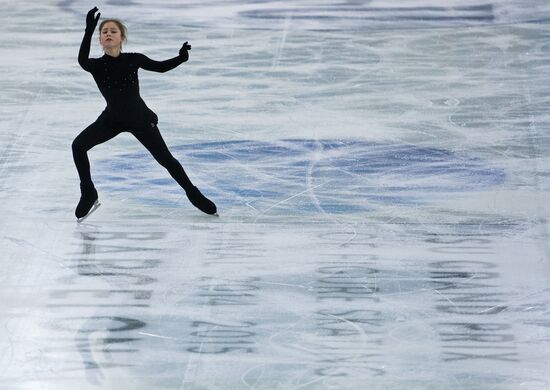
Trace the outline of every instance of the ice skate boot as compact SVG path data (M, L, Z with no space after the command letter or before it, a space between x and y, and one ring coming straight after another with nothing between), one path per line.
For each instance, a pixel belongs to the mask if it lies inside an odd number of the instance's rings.
M75 211L75 215L78 222L81 222L94 212L100 205L98 198L98 193L93 185L86 185L80 184L81 192L81 197Z
M216 205L202 194L196 186L192 186L190 189L186 190L186 194L190 202L197 208L203 212L210 215L217 215L217 210Z

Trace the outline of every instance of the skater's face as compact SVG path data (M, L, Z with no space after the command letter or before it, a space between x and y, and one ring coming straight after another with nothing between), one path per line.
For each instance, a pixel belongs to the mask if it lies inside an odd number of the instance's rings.
M120 29L116 23L112 22L106 22L102 27L100 31L100 43L104 50L113 49L119 47L120 49L123 40L122 33Z

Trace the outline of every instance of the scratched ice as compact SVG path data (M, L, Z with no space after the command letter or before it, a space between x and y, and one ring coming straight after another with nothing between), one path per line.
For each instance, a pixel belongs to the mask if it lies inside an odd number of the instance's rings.
M142 52L155 59L170 58L187 39L193 46L189 63L163 75L140 70L141 92L146 102L160 117L159 127L169 146L196 184L219 205L220 218L203 215L190 205L182 191L128 133L90 151L92 170L103 206L83 224L76 224L72 213L78 199L78 181L70 152L72 139L99 115L104 103L91 77L75 62L88 4L77 0L38 1L5 1L1 11L0 186L2 268L0 294L0 389L546 389L550 388L549 142L550 5L544 0L267 1L151 2L141 0L97 2L103 16L121 17L130 27L126 51ZM94 43L91 56L102 55Z

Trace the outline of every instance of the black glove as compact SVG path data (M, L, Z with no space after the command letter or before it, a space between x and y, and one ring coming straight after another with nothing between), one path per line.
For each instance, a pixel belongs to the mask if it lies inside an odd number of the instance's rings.
M188 55L187 51L190 50L191 50L191 45L189 45L187 41L182 45L182 46L180 50L179 51L179 55L182 56Z
M88 32L92 32L94 31L96 27L101 14L102 13L98 13L96 17L94 12L99 11L97 7L92 8L87 14L86 19L86 31Z

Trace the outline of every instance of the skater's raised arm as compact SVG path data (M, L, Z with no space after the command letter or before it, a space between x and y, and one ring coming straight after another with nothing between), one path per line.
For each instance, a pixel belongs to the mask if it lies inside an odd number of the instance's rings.
M188 50L191 50L191 45L185 42L179 52L179 55L170 59L163 61L155 61L144 55L141 55L141 60L140 67L146 70L164 73L175 68L184 62L188 61L189 55Z
M78 61L80 65L84 70L89 71L91 70L91 63L89 59L90 48L91 44L91 39L100 17L101 13L95 14L99 8L95 7L87 13L86 22L86 26L85 33L83 37L79 51L78 57Z
M91 44L91 40L93 32L94 31L90 32L86 31L80 46L78 57L78 62L83 69L87 71L91 71L91 64L89 58L90 48Z

